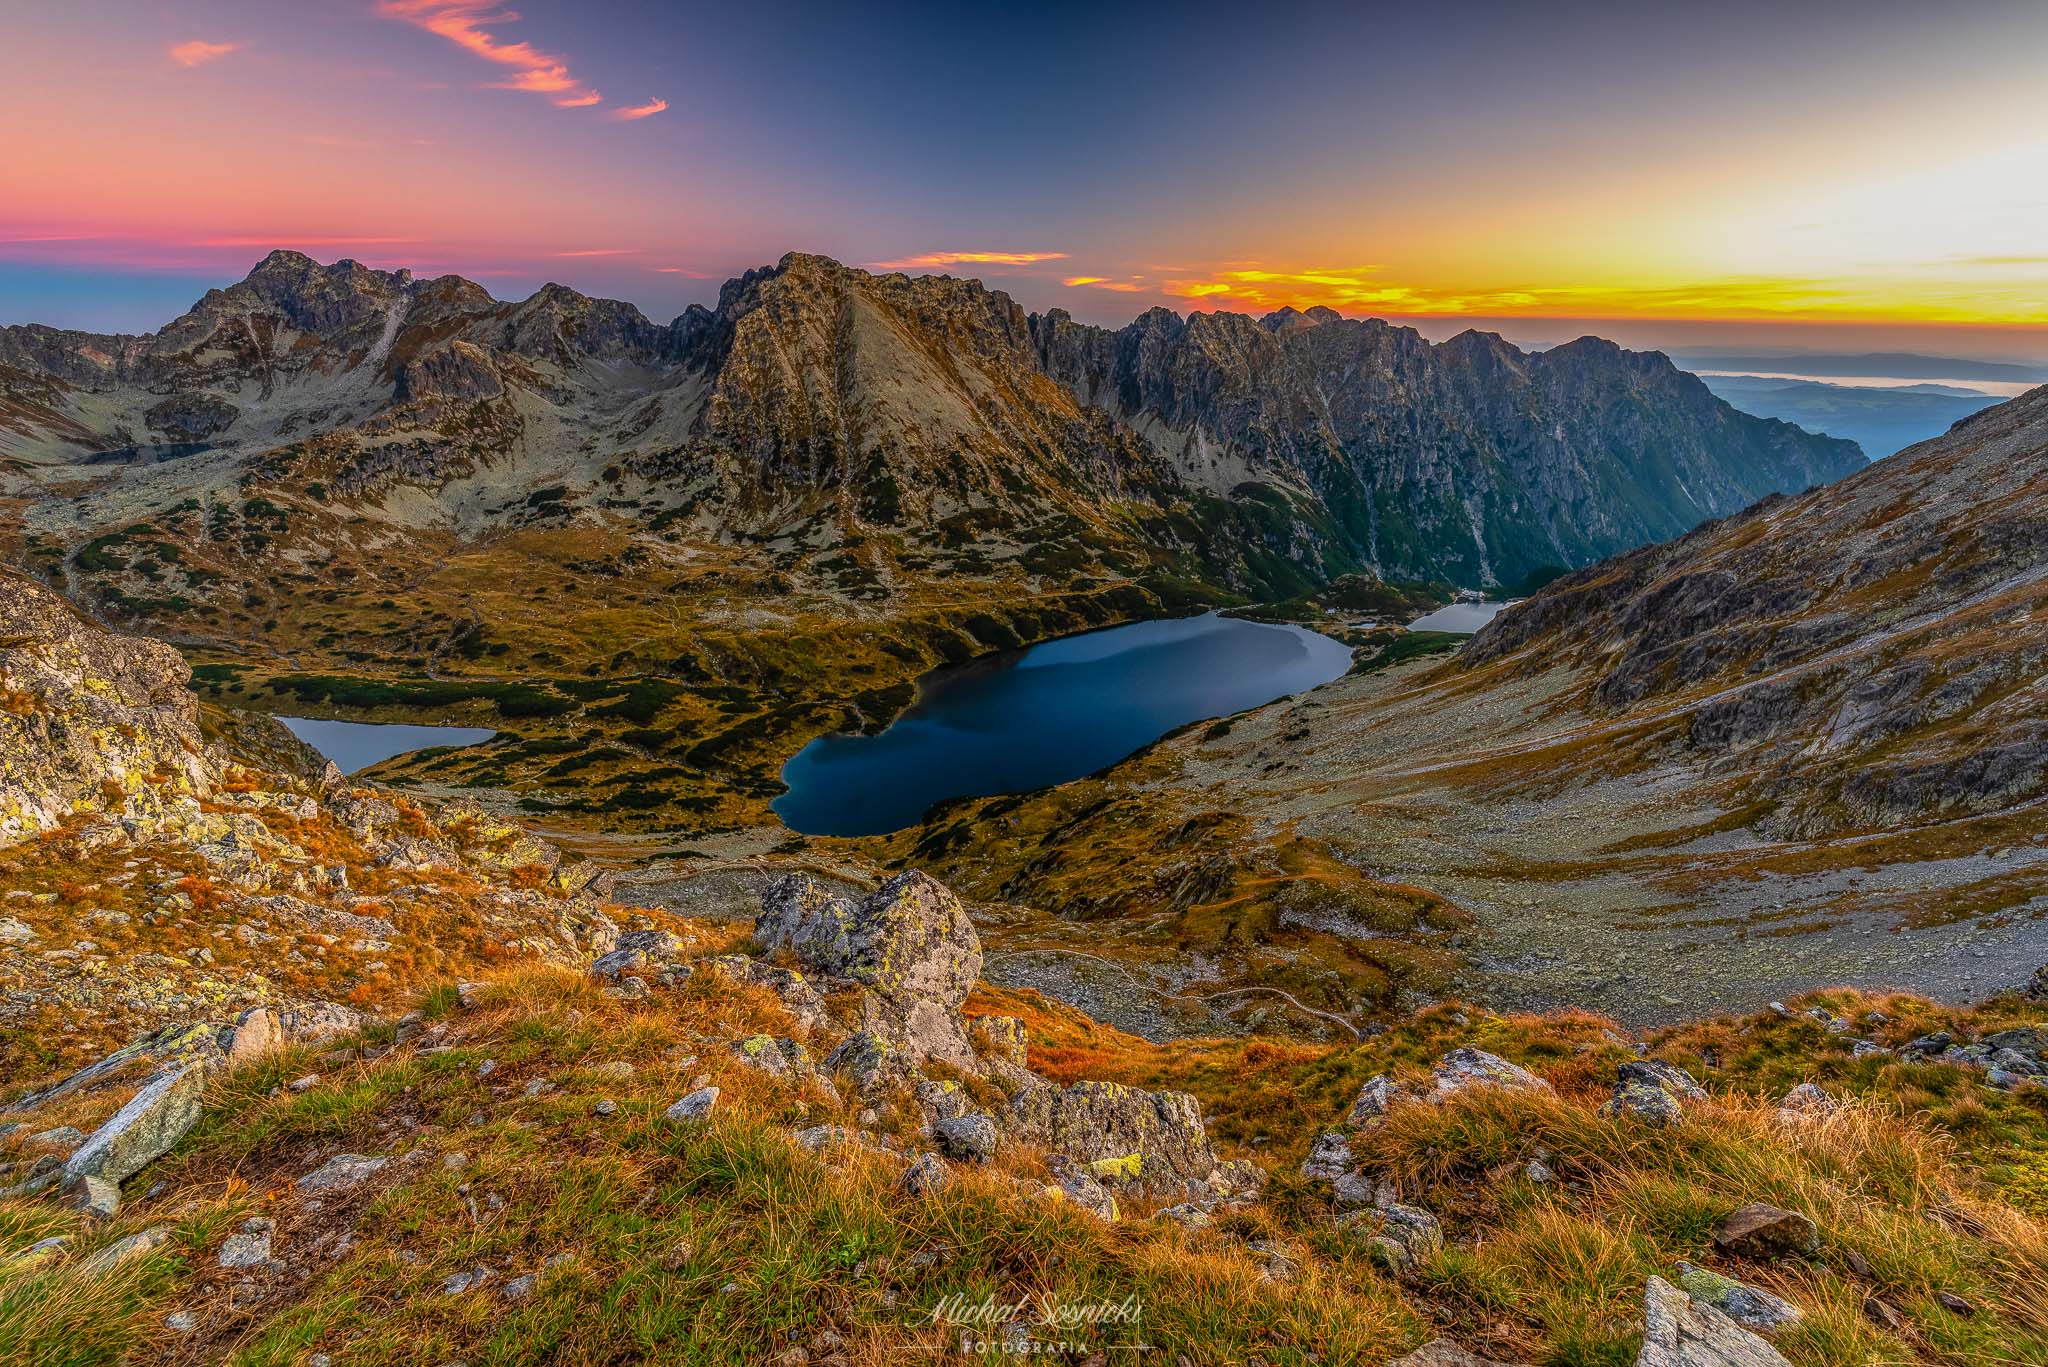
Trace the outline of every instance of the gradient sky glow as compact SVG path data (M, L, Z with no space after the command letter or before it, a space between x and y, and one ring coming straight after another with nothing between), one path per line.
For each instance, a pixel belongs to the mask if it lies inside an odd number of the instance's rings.
M982 276L1028 305L1119 324L1149 305L1264 311L1284 303L1427 321L1438 336L1472 318L1532 341L1593 329L1638 345L1710 342L1911 349L2048 360L2048 3L1748 3L1377 6L878 6L461 0L0 0L0 319L134 330L156 326L275 246L476 279L504 298L553 280L636 302L658 319L715 296L718 282L795 247L866 265Z

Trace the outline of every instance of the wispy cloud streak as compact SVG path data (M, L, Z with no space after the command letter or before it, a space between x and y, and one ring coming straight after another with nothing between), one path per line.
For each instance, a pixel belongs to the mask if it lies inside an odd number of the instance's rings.
M665 111L669 106L666 100L656 97L641 105L616 108L608 112L607 118L620 121L637 121Z
M585 107L599 103L603 96L578 80L570 71L567 58L538 49L526 41L504 42L489 29L520 21L518 12L497 7L494 0L377 0L378 14L403 21L445 38L480 58L513 69L513 74L493 87L541 94L562 108Z
M168 55L172 61L186 68L197 67L242 50L245 45L237 42L226 42L218 43L195 39L174 45L168 49Z

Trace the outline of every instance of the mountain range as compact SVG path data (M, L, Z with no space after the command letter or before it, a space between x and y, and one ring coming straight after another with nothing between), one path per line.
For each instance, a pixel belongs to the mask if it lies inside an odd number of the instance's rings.
M1736 412L1667 360L1588 338L1532 356L1482 332L1432 345L1411 329L1291 308L1265 317L1152 311L1118 331L1078 324L1060 310L1031 316L1003 293L950 277L877 276L801 253L727 283L717 303L657 326L630 306L550 285L522 303L502 303L461 277L428 279L278 252L153 335L108 337L29 325L0 329L0 447L16 488L80 473L188 498L265 483L294 501L326 502L394 530L433 526L472 536L530 516L535 505L600 511L613 521L693 525L709 534L842 544L871 532L928 548L939 570L1005 548L1132 574L1163 553L1197 577L1248 592L1293 589L1360 569L1391 579L1511 586L1535 571L1572 567L1858 468L1856 446Z

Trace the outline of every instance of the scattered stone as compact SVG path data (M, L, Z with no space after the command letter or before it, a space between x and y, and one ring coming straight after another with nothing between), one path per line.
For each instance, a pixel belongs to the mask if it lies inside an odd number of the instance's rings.
M517 1301L523 1300L531 1295L537 1283L537 1275L529 1273L513 1278L507 1282L501 1290L502 1296L508 1300Z
M13 944L21 944L38 939L37 933L26 923L12 916L0 917L0 943Z
M1731 1255L1760 1260L1809 1255L1819 1250L1819 1232L1813 1221L1802 1214L1759 1203L1751 1203L1741 1207L1723 1219L1712 1232L1715 1245Z
M1055 1183L1048 1192L1112 1223L1121 1217L1118 1205L1110 1190L1089 1171L1064 1155L1049 1155L1046 1163Z
M263 1265L270 1260L273 1223L269 1218L255 1217L245 1222L239 1232L230 1236L223 1244L218 1255L218 1264L224 1268L245 1268Z
M1556 1174L1543 1160L1531 1158L1525 1165L1523 1170L1525 1178L1532 1183L1540 1185L1556 1182Z
M81 1270L90 1274L108 1272L134 1258L149 1254L170 1241L175 1229L168 1224L150 1227L115 1242L93 1254L81 1264Z
M1645 1333L1635 1367L1791 1367L1775 1348L1714 1307L1696 1302L1684 1292L1656 1276L1649 1277L1644 1299Z
M1674 1280L1694 1301L1712 1306L1746 1327L1767 1332L1779 1330L1798 1322L1805 1314L1799 1308L1771 1293L1686 1262L1679 1262Z
M1001 1139L991 1116L977 1113L939 1120L933 1127L934 1137L943 1151L950 1157L980 1163L991 1161L996 1155Z
M1191 1203L1182 1203L1159 1210L1155 1218L1169 1220L1189 1230L1197 1230L1209 1227L1214 1219L1212 1212L1200 1205Z
M320 1192L346 1190L360 1185L386 1166L389 1160L381 1156L369 1156L345 1153L331 1158L318 1168L298 1178L295 1184L301 1192Z
M1862 1303L1862 1309L1866 1318L1881 1327L1895 1333L1902 1333L1909 1327L1906 1317L1897 1309L1885 1301L1873 1295L1866 1295Z
M291 1091L298 1092L305 1092L318 1084L320 1080L319 1075L305 1075L291 1081L288 1086Z
M179 1334L192 1333L197 1327L197 1318L192 1312L180 1310L168 1314L164 1321L166 1327Z
M238 1068L259 1061L281 1048L286 1042L282 1022L277 1012L270 1007L255 1007L242 1013L223 1041L229 1068Z
M1433 1214L1421 1208L1397 1203L1390 1203L1379 1210L1382 1222L1379 1232L1371 1237L1370 1244L1375 1260L1396 1271L1407 1271L1432 1258L1442 1251L1444 1241L1440 1223ZM1349 1219L1369 1218L1369 1212L1361 1212Z
M467 1270L453 1274L445 1279L442 1287L444 1295L460 1295L482 1287L492 1279L493 1273L489 1268L479 1264Z
M1512 1367L1516 1366L1480 1356L1461 1347L1447 1339L1436 1339L1416 1350L1387 1364L1387 1367Z
M1353 1152L1349 1135L1339 1131L1328 1131L1317 1138L1300 1170L1303 1176L1314 1180L1335 1181L1347 1175L1354 1166Z
M899 1180L899 1188L908 1195L921 1198L942 1191L952 1180L952 1173L943 1160L935 1154L927 1153L921 1155L910 1163Z
M669 1121L680 1123L701 1121L711 1114L719 1099L719 1089L715 1086L706 1086L690 1093L669 1107L664 1114Z
M66 1204L95 1220L108 1220L118 1213L121 1205L120 1189L118 1183L99 1176L86 1176L76 1179L67 1189Z
M170 1149L197 1122L202 1108L203 1064L193 1062L156 1074L73 1154L64 1167L63 1182L68 1188L90 1175L118 1184Z
M34 1150L69 1152L76 1149L86 1138L83 1132L70 1125L63 1125L31 1134L24 1143L25 1147Z
M1550 1092L1554 1090L1549 1083L1523 1068L1486 1051L1468 1046L1455 1049L1444 1055L1432 1069L1434 1085L1428 1099L1439 1103L1460 1092L1475 1087L1492 1087Z
M1655 1127L1663 1128L1679 1124L1683 1115L1681 1100L1706 1100L1707 1094L1691 1076L1682 1069L1657 1060L1637 1059L1619 1064L1613 1096L1600 1112L1609 1117L1631 1116Z
M761 1034L733 1042L729 1047L732 1054L742 1062L773 1077L785 1079L806 1075L813 1070L811 1056L802 1044L792 1039Z
M1840 1109L1842 1103L1814 1083L1802 1083L1791 1088L1779 1102L1775 1117L1782 1123L1796 1123L1824 1118Z
M615 1100L605 1098L597 1101L593 1106L593 1114L602 1117L608 1117L616 1114L619 1108Z
M1943 1308L1958 1316L1971 1317L1977 1313L1977 1307L1971 1302L1948 1291L1937 1291L1934 1297Z
M70 1240L64 1236L53 1236L42 1239L5 1259L6 1265L18 1267L30 1266L54 1259L62 1255L68 1247Z
M1371 1077L1362 1085L1345 1122L1354 1129L1370 1127L1380 1122L1398 1099L1404 1094L1402 1089L1389 1075L1382 1073Z

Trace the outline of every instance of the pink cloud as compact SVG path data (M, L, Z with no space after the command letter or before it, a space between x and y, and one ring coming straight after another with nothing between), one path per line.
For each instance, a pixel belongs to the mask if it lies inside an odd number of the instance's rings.
M378 0L376 12L442 36L480 58L515 69L509 79L491 83L492 87L547 95L557 107L574 108L597 104L602 96L574 78L564 57L542 51L525 41L501 42L488 29L520 21L518 12L496 8L495 0Z
M616 120L637 120L646 118L664 111L669 107L667 100L656 97L642 105L616 108L608 112L607 117Z
M170 47L167 52L171 60L186 68L193 68L242 50L245 44L233 42L217 43L194 39Z
M638 254L637 249L583 249L558 252L551 254L558 258L574 258L601 257Z
M700 280L708 280L718 278L711 274L684 267L671 265L649 267L648 269L656 273L675 274L691 279Z

